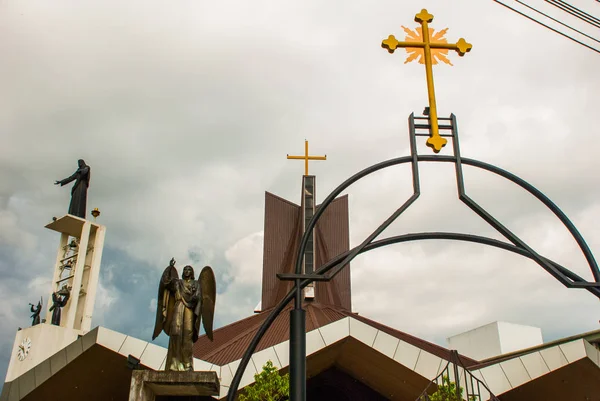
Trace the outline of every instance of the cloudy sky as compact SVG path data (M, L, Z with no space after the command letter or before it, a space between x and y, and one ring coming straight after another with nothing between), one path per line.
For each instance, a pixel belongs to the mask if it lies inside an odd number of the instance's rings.
M327 161L311 163L321 200L343 180L373 163L408 154L407 116L423 109L427 101L423 65L404 63L405 51L389 55L379 44L391 33L403 39L402 25L415 28L414 15L424 6L435 16L432 28L449 28L447 39L467 38L474 50L463 58L450 54L454 66L435 66L439 115L457 114L463 155L498 165L526 179L553 199L576 224L592 249L600 252L600 199L597 114L600 103L600 56L488 0L371 1L343 0L290 2L258 1L30 1L3 1L0 5L0 229L0 376L4 377L16 329L30 324L28 303L48 296L58 236L43 226L67 210L71 192L52 183L72 174L80 157L93 169L87 209L98 207L107 233L93 323L150 341L158 277L173 255L180 265L213 266L218 278L217 328L250 314L260 298L264 190L298 203L303 165L284 156L303 152L304 139L309 139L312 154L327 154ZM599 328L598 300L586 291L565 288L531 260L482 246L438 241L397 245L359 256L352 264L353 311L444 346L446 337L497 320L542 327L546 341ZM488 173L465 167L467 193L538 251L589 279L591 275L574 240L546 208L518 187ZM452 165L421 165L422 196L383 236L412 232L452 230L501 238L457 199ZM411 194L409 168L405 165L374 174L349 188L351 245L357 245ZM572 2L598 16L600 7L594 0ZM554 11L564 20L584 29L586 25ZM164 334L157 342L166 346Z

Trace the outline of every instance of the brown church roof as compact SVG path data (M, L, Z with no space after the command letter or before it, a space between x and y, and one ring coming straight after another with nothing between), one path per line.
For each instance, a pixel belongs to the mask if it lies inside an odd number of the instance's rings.
M267 310L218 329L214 333L214 342L210 341L205 335L200 337L194 345L194 357L222 366L241 358L261 325L271 311ZM349 316L410 344L446 360L450 359L450 351L445 348L426 341L389 327L362 316L330 306L310 302L305 304L305 309L307 313L306 322L306 331L308 332ZM289 311L292 307L291 304L281 312L263 337L255 351L257 352L285 341L289 339ZM467 366L474 365L478 362L461 355L462 362Z
M201 336L195 344L193 349L194 357L219 365L223 365L240 359L257 331L268 315L271 310L267 310L218 329L214 331L214 342L210 341L205 335ZM306 322L306 328L307 332L344 318L346 314L331 307L310 303L304 307L307 313ZM280 313L263 337L255 352L276 345L289 339L289 312L291 305Z

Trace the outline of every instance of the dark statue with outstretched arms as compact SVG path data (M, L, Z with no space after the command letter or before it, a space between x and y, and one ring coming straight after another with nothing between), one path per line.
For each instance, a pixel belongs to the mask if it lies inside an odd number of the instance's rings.
M85 219L87 196L87 190L89 186L90 178L90 168L83 159L78 159L78 168L76 172L69 177L59 181L55 181L55 185L59 185L63 186L75 180L75 183L72 188L71 195L71 200L68 212L70 214Z
M213 339L213 324L216 295L216 283L214 273L211 267L207 266L202 269L198 280L195 280L193 268L189 265L184 267L181 280L174 265L176 260L172 259L162 275L159 286L155 327L152 339L156 338L163 330L170 338L165 366L165 371L193 371L193 344L198 338L201 320L207 336L212 342Z

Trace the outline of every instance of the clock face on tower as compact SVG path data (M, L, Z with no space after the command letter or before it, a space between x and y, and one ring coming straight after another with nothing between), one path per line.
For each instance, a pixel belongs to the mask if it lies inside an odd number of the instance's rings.
M23 361L27 356L30 350L31 346L31 340L28 338L26 338L22 340L21 344L19 344L17 352L17 356L20 361Z

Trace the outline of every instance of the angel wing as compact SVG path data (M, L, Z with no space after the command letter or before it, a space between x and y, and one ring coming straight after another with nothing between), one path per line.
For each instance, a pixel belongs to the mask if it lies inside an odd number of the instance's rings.
M216 299L216 282L213 270L210 266L205 266L200 273L199 280L201 291L201 298L200 313L203 326L206 334L209 339L213 342L213 326L214 314Z
M155 326L152 338L152 340L159 336L162 330L168 335L169 335L172 317L172 313L175 302L175 300L168 288L168 286L173 279L178 279L179 277L176 268L170 264L164 271L159 284L157 299L157 306Z

